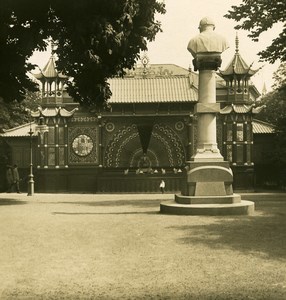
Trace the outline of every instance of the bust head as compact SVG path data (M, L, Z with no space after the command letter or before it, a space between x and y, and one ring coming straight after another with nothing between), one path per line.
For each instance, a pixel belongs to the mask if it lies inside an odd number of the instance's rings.
M200 32L204 31L208 28L211 28L213 31L215 28L215 23L212 19L208 17L204 17L203 20L202 18L199 24L199 28Z

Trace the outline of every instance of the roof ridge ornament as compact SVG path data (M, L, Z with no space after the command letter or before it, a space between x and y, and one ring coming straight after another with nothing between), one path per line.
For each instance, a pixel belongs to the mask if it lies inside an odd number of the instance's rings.
M146 52L144 52L140 59L143 66L143 77L146 78L147 72L147 68L149 64L150 61L148 56Z
M239 52L239 42L238 33L236 30L236 35L235 42L236 48L235 51L237 55Z

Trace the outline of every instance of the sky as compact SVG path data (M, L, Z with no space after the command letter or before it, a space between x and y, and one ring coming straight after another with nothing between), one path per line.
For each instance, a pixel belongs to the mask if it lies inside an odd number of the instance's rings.
M192 56L187 49L187 45L190 39L199 34L198 26L200 21L203 17L209 17L215 22L216 26L215 31L227 39L230 47L226 51L222 53L222 64L221 69L225 68L231 60L235 52L235 42L236 32L238 33L239 41L239 52L243 58L249 65L253 63L252 68L255 69L262 68L251 78L260 93L264 84L269 92L273 83L272 76L279 66L279 60L274 65L264 62L259 62L258 52L265 49L270 44L272 40L280 31L281 25L274 26L271 30L261 35L258 42L254 42L246 35L250 33L242 30L236 31L233 27L237 24L233 21L223 17L231 7L233 5L239 5L242 0L165 0L166 8L166 14L155 17L161 21L163 32L157 34L155 40L148 44L148 50L147 54L150 64L174 64L188 69L192 64ZM31 59L31 62L38 64L42 68L46 63L51 53L36 52Z

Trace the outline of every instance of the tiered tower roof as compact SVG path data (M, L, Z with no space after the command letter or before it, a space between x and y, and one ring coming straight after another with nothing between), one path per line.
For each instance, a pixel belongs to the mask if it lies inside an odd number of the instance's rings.
M68 76L65 75L60 72L57 71L56 66L55 59L54 55L52 55L45 66L41 71L40 73L34 75L35 78L41 81L44 81L48 79L48 80L63 79L63 80L68 79Z
M233 58L228 65L225 70L220 70L220 74L223 78L230 77L234 75L242 75L250 77L254 75L259 69L255 70L251 68L252 64L249 66L242 57L239 52L239 41L237 33L236 35L235 43L236 45L235 54Z

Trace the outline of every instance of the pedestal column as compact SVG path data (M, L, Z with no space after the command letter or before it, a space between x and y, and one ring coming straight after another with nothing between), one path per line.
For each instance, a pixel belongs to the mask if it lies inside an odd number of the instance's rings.
M199 98L198 102L195 107L195 113L198 119L197 123L198 125L197 135L198 133L197 142L197 148L195 154L192 158L193 161L206 161L213 160L222 161L223 159L217 147L216 128L216 113L219 112L220 107L216 102L216 78L214 70L199 70Z

